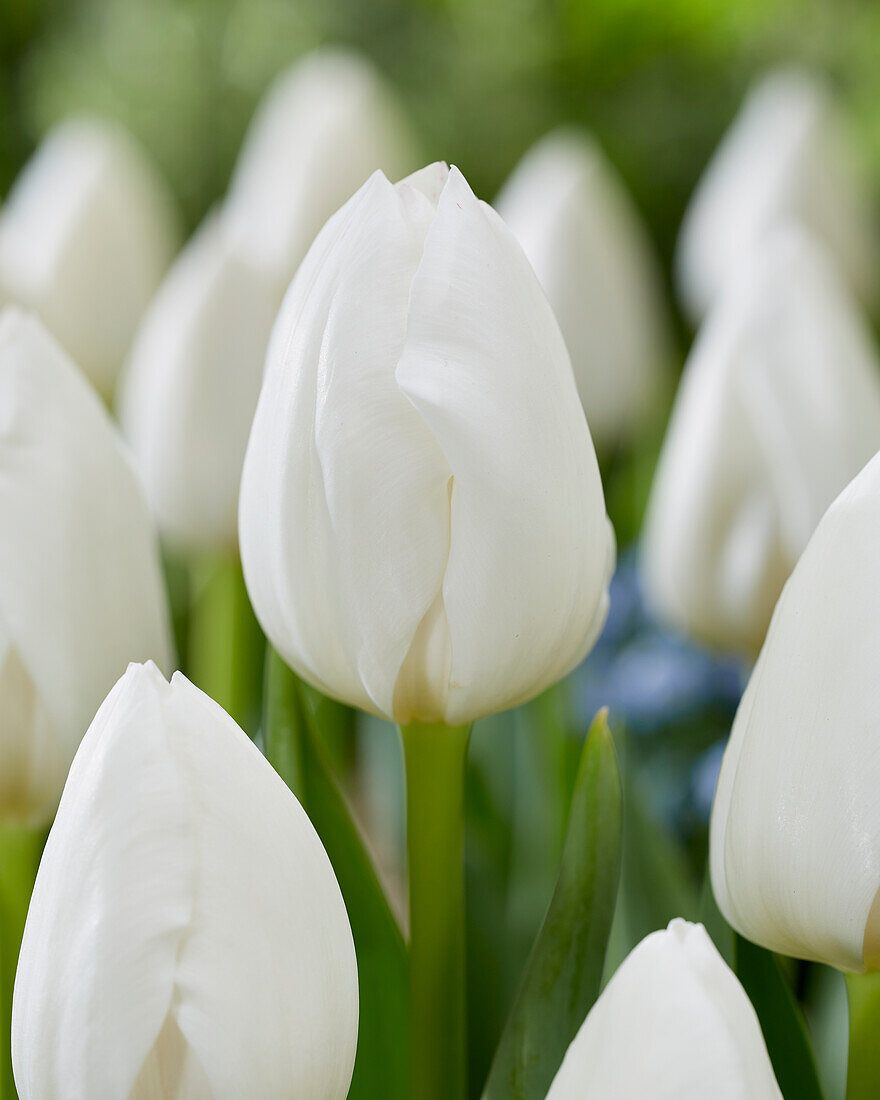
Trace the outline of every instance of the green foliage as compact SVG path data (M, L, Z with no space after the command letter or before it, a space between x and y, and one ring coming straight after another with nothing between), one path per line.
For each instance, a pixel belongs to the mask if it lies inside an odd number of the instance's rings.
M405 1100L408 1093L408 1008L409 998L406 944L380 884L358 828L335 779L322 744L321 733L309 711L299 679L271 648L267 651L264 734L266 755L305 808L328 853L341 889L352 928L358 962L360 1017L357 1057L350 1094L351 1100L371 1100L379 1096L392 1100Z
M573 794L562 861L553 897L536 941L492 1065L483 1100L543 1100L567 1048L598 995L617 888L620 860L622 796L614 749L605 712L600 712L584 745Z

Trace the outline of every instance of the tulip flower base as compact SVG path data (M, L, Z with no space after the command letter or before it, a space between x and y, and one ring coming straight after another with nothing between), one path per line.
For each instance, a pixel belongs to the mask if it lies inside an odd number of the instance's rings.
M407 840L410 912L411 1053L412 1100L459 1100L466 1095L464 844L464 776L470 727L450 727L416 722L400 726L406 768Z

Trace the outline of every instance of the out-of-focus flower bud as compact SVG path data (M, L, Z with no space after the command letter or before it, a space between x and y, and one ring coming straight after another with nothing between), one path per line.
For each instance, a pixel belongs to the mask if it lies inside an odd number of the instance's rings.
M383 169L394 179L416 167L408 129L389 88L366 59L340 49L324 49L312 52L280 76L257 111L240 154L226 202L226 216L244 254L254 266L275 276L283 291L322 225L355 191L374 170Z
M120 420L164 539L187 550L237 546L238 490L248 435L259 392L266 346L280 298L273 283L250 265L232 245L222 216L210 216L178 258L145 316L121 382Z
M666 930L651 933L628 955L591 1010L570 1046L546 1100L619 1100L623 1098L649 1097L659 1100L782 1100L755 1012L736 976L726 965L703 927L675 918Z
M640 218L616 173L597 145L587 135L574 131L557 131L544 138L523 158L497 199L496 208L522 245L552 305L570 353L578 389L596 446L611 445L639 428L656 403L671 353L671 330L663 301L659 268Z
M21 1100L109 1098L148 1100L162 1095L183 1098L302 1097L344 1100L352 1075L358 1027L357 963L345 906L329 860L302 807L244 733L220 707L177 672L169 685L153 665L131 665L99 710L74 761L38 873L21 947L13 1003L13 1063Z
M147 505L113 425L88 383L37 321L8 306L0 317L0 587L0 820L44 821L54 810L75 750L104 696L131 659L154 657L166 668L172 663L167 608L154 530Z
M661 615L688 633L721 647L758 653L780 591L825 509L880 445L880 366L869 332L834 269L801 229L787 226L772 233L718 299L699 334L686 367L657 470L644 531L642 560L647 597Z
M720 771L711 820L711 874L715 897L728 920L741 934L775 951L852 970L880 969L880 756L876 750L880 716L877 669L880 658L880 459L877 455L834 502L821 521L781 596L765 643L739 709Z
M7 298L38 312L47 327L73 357L104 397L109 397L138 322L177 246L176 222L170 193L143 154L125 132L98 120L75 119L54 128L21 173L0 215L0 283Z
M457 725L523 701L568 672L589 651L604 621L614 545L593 448L562 336L546 298L521 248L495 211L476 199L459 171L436 163L394 186L378 171L323 228L290 288L270 340L264 380L245 461L240 501L240 539L246 582L262 627L291 665L305 678L331 695L402 722L425 720Z
M730 274L779 220L795 219L820 238L856 293L870 306L877 302L879 286L877 259L880 241L868 189L828 89L819 79L797 71L778 71L763 79L749 96L698 185L683 222L676 259L678 289L683 302L694 321L701 318Z

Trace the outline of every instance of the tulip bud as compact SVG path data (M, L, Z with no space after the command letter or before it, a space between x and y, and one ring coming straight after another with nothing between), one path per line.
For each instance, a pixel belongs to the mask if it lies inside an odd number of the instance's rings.
M131 659L153 656L166 667L172 662L166 602L154 531L149 512L114 427L90 386L38 322L9 307L0 316L0 597L0 819L45 820L54 809L76 748L104 695Z
M685 215L676 256L677 279L681 299L694 321L702 317L729 275L779 220L795 219L822 240L853 289L869 306L876 303L879 289L877 264L878 234L869 192L829 91L821 81L800 71L778 71L763 79L752 91L701 179Z
M666 930L649 934L625 959L591 1010L570 1046L545 1100L618 1100L622 1097L648 1097L663 1100L782 1100L756 1014L739 981L723 960L702 926L675 919Z
M144 318L121 382L120 419L162 534L169 543L189 549L237 546L238 491L247 439L260 387L265 350L280 297L268 279L235 251L221 216L213 216L203 225L177 259Z
M233 175L225 206L232 232L251 264L278 279L283 291L323 223L361 184L372 171L381 167L394 179L415 167L408 130L390 91L372 66L358 55L339 49L320 49L306 56L281 75L270 89L252 121Z
M718 646L757 654L782 587L828 504L880 445L880 367L870 335L835 271L801 230L790 226L774 231L721 295L702 328L687 363L657 469L643 535L643 569L648 601L675 626Z
M637 429L654 407L670 351L670 330L662 299L659 268L639 216L616 173L599 148L585 133L558 131L546 136L523 158L497 199L497 209L524 249L554 309L570 354L578 388L596 446L610 445Z
M255 611L270 639L296 671L327 693L400 722L417 720L461 725L529 698L569 671L590 649L605 618L614 550L597 464L562 336L536 278L516 240L492 208L476 199L459 171L437 163L394 186L378 171L323 228L289 289L270 340L263 384L244 465L240 505L240 540L245 577Z
M711 821L711 876L716 899L727 920L743 935L775 951L852 970L880 969L880 760L876 748L880 709L876 675L880 653L880 458L876 456L827 510L781 596L763 649L737 713L719 777Z
M79 364L102 395L109 397L138 321L176 249L177 235L170 196L163 182L130 137L105 122L81 119L65 122L52 131L19 176L0 217L0 282L8 298L38 312L44 323Z
M296 1097L344 1100L354 1064L358 1022L357 964L346 910L330 862L302 807L255 747L224 710L177 672L169 685L152 664L129 666L98 712L75 759L39 869L22 942L13 1001L12 1043L15 1079L21 1100L113 1098L140 1100L162 1096L239 1100L243 1097Z

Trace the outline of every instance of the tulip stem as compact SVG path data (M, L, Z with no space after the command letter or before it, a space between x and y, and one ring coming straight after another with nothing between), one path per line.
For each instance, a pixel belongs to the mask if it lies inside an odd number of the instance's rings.
M466 1094L464 832L464 774L470 728L416 723L401 726L407 785L407 847L409 879L411 1023L411 1094L414 1100L461 1100Z
M846 978L849 1012L849 1043L846 1100L871 1100L880 1094L880 1050L877 1043L877 1036L880 1025L880 973L848 974Z
M253 737L259 725L265 643L249 601L238 556L230 554L197 561L193 566L191 586L193 592L188 632L187 673L194 683L214 699Z
M45 830L28 828L24 826L4 825L0 827L0 1030L0 1099L13 1100L17 1096L12 1075L10 1036L13 987L20 945L30 898L46 836Z

